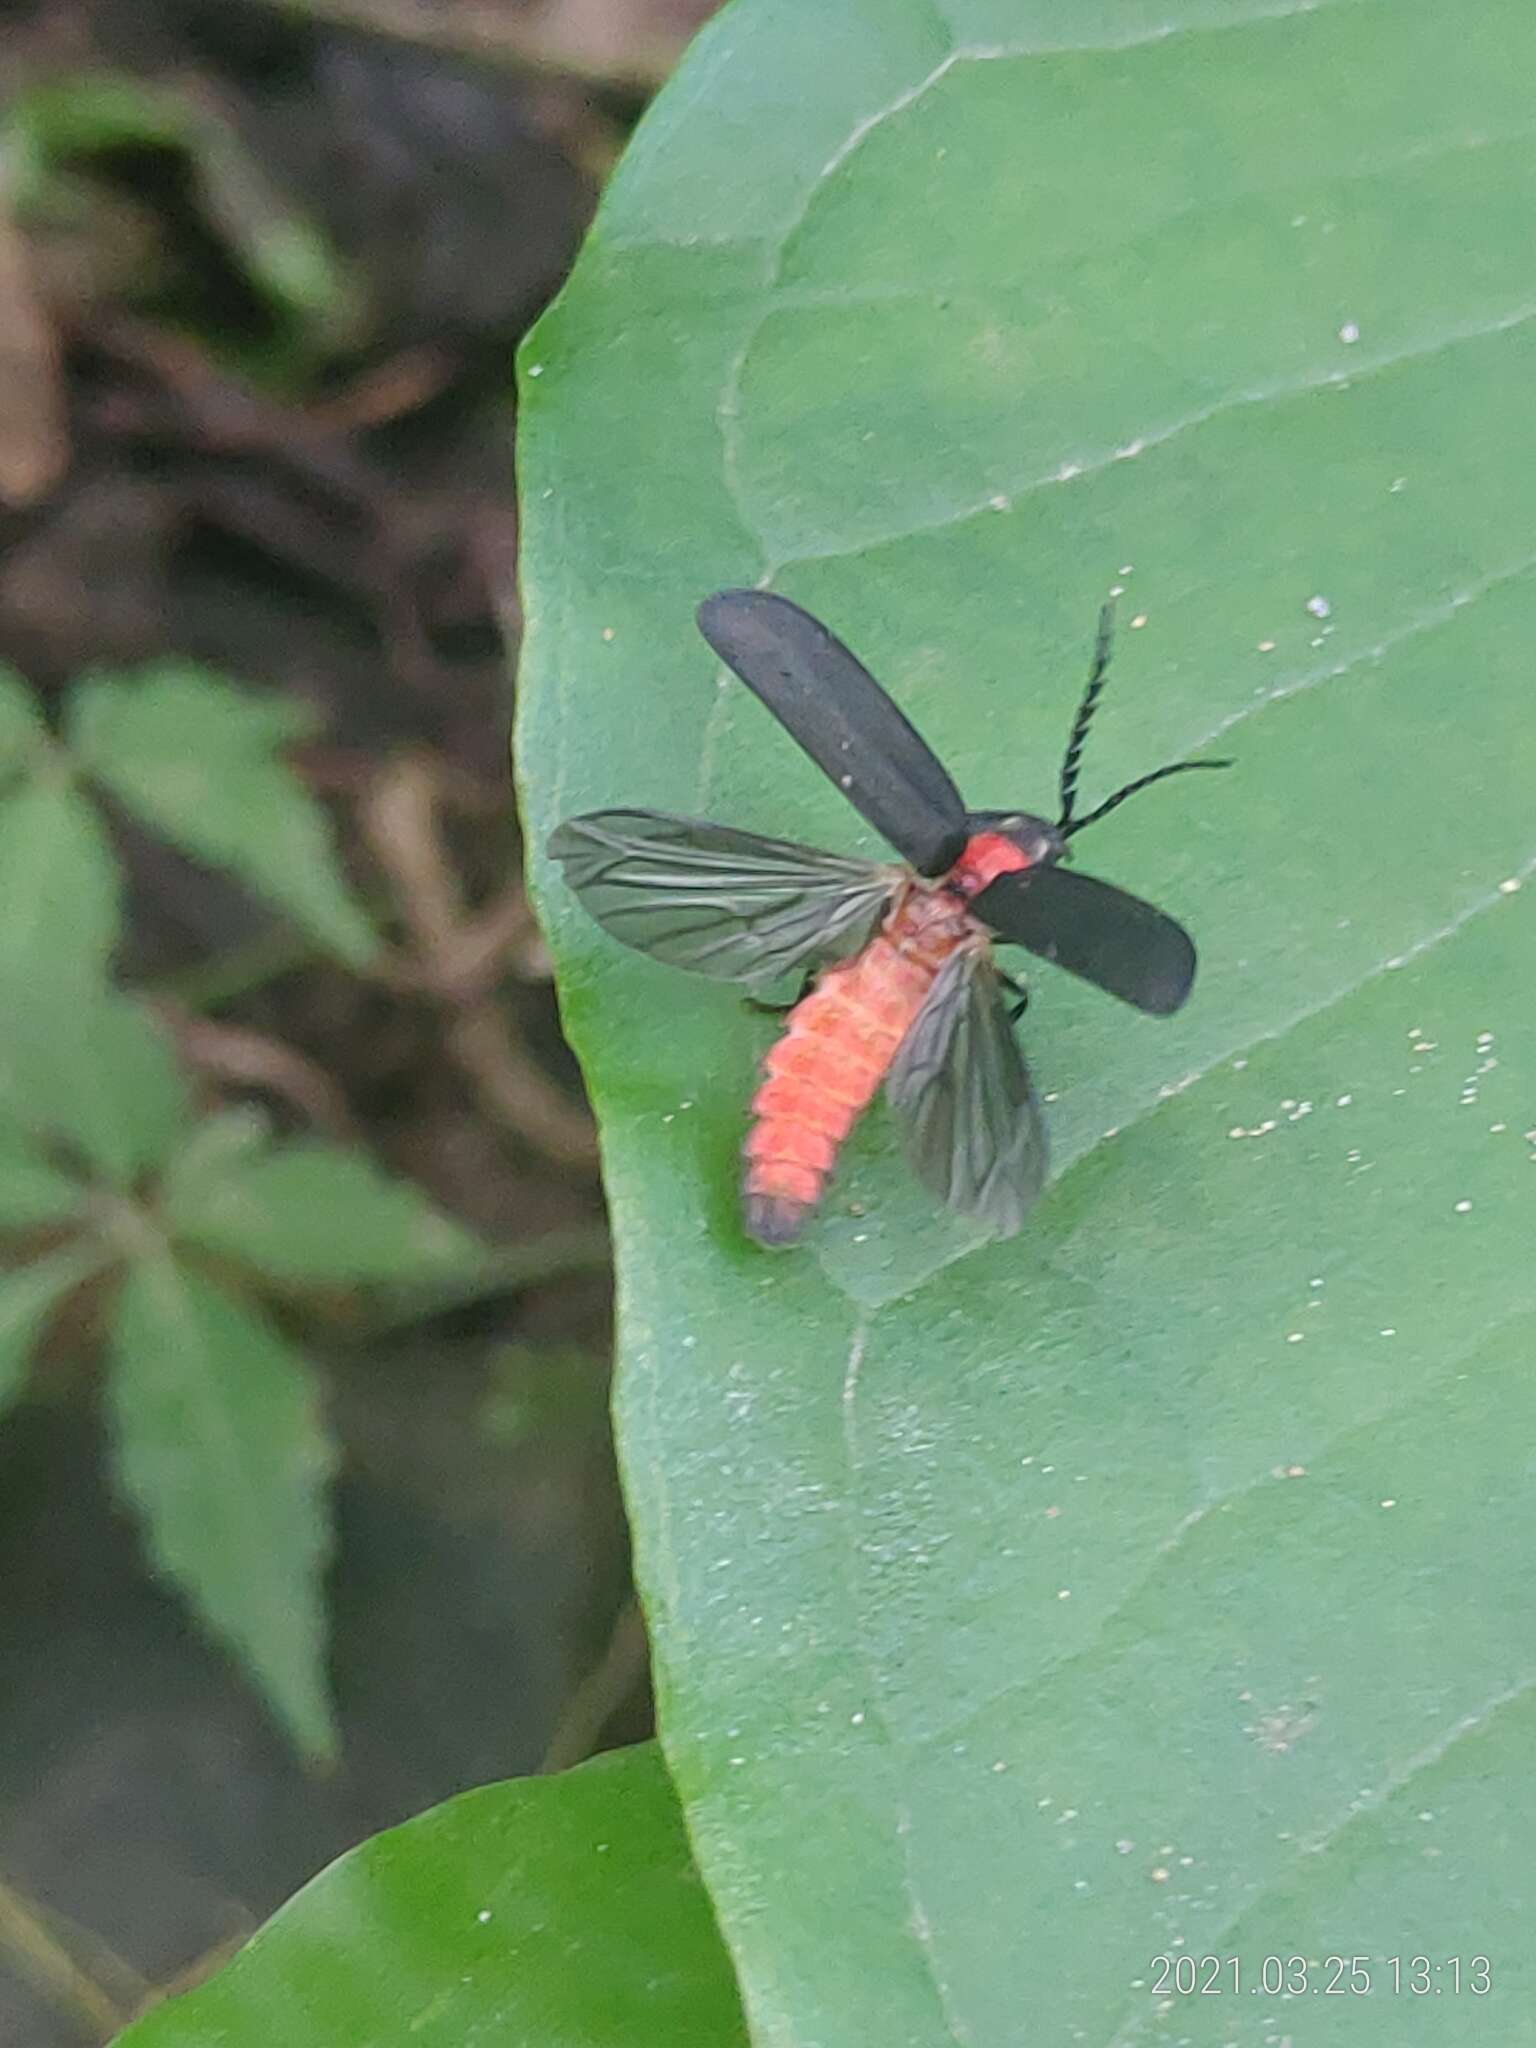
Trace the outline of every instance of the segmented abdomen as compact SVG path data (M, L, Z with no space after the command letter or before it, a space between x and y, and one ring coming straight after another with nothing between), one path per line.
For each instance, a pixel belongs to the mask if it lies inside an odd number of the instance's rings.
M852 960L824 971L814 989L792 1010L785 1031L763 1060L764 1078L751 1103L753 1123L744 1146L743 1206L746 1231L761 1244L777 1247L794 1243L819 1199L847 1134L882 1082L941 965L972 925L959 903L923 892L910 895L892 911L880 933Z

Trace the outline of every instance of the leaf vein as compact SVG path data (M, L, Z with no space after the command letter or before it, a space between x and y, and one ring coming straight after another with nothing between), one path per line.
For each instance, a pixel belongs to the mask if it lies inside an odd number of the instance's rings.
M1365 359L1347 371L1335 365L1322 372L1302 374L1231 394L1142 432L1108 450L1103 449L1016 480L992 480L985 494L933 518L860 535L856 542L798 549L784 556L777 566L857 558L875 548L941 533L985 516L996 517L995 501L1000 494L1015 502L1045 489L1092 477L1207 426L1234 412L1312 395L1333 388L1360 385L1409 364L1424 361L1484 339L1512 332L1536 320L1536 304L1525 304ZM768 546L754 518L739 506L750 529ZM752 342L749 338L735 372L738 378Z
M922 1733L924 1743L946 1741L971 1730L984 1715L1007 1703L1025 1698L1069 1672L1090 1662L1098 1654L1110 1630L1140 1601L1168 1561L1181 1551L1192 1532L1215 1511L1240 1504L1276 1481L1267 1469L1199 1502L1154 1546L1143 1569L1107 1607L1087 1639L1070 1652L1043 1664L1028 1676L1013 1679L971 1703L960 1716L933 1724ZM1439 1370L1403 1388L1400 1396L1324 1435L1302 1452L1311 1467L1404 1414L1418 1402L1445 1392L1460 1372L1489 1342L1536 1311L1535 1289L1510 1310L1496 1318L1442 1360Z
M1293 0L1293 4L1259 7L1237 19L1159 23L1153 28L1123 36L1108 36L1092 41L1037 41L1028 43L964 46L956 54L969 61L1123 52L1187 37L1232 34L1309 14L1339 11L1342 7L1366 4L1366 0Z

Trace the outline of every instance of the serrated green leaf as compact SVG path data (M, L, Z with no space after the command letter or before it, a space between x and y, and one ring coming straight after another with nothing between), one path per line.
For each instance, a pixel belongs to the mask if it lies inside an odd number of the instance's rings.
M1536 736L1529 681L1536 463L1528 95L1536 17L1507 1L1359 0L1310 8L1098 0L1057 12L976 0L823 9L812 49L802 8L767 0L723 13L636 139L569 288L526 345L520 422L527 620L518 735L529 842L596 804L658 805L850 851L872 838L692 634L692 605L716 586L770 581L829 619L932 737L972 804L1048 807L1101 596L1122 583L1121 646L1087 759L1085 797L1202 747L1238 756L1237 772L1148 793L1080 842L1083 862L1173 910L1201 944L1201 981L1176 1021L1142 1020L1041 967L1027 1037L1052 1120L1056 1179L1022 1239L979 1252L921 1223L878 1116L856 1144L813 1248L772 1262L741 1241L734 1184L744 1105L768 1030L722 992L619 953L534 860L569 1023L602 1121L620 1272L618 1424L670 1759L759 2039L785 2045L1255 2042L1289 2024L1270 2002L1154 1999L1155 1955L1324 1949L1493 1954L1505 1988L1497 2018L1448 1997L1413 2014L1424 2041L1536 2040L1523 1881L1536 1814L1528 1461L1536 1024ZM1399 2048L1403 2005L1383 1996L1309 2002L1306 2040Z
M284 1281L382 1283L432 1279L484 1263L486 1252L410 1183L384 1175L364 1154L310 1140L262 1152L232 1143L215 1154L206 1145L174 1166L165 1183L164 1211L169 1227L182 1238L249 1263Z
M178 1135L184 1095L169 1049L143 1010L109 986L109 960L119 932L121 877L96 808L63 776L54 771L0 798L0 983L6 991L6 1026L0 1034L0 1101L18 1127L66 1139L109 1175L124 1180L162 1156Z
M568 1773L478 1788L359 1846L316 1877L210 1983L153 2011L119 2037L119 2048L181 2048L217 2041L225 2048L337 2048L337 2044L411 2042L417 2048L458 2048L475 2041L585 2048L740 2048L746 2039L728 1963L691 1863L676 1802L657 1751L648 1745L605 1756Z
M44 1007L35 988L18 1002L7 1037L0 1041L0 1095L13 1122L41 1136L64 1140L109 1179L125 1186L169 1155L183 1133L188 1111L185 1087L168 1040L143 1006L100 982L55 989Z
M33 692L22 677L4 663L0 663L0 781L7 782L47 746L47 733Z
M94 807L62 776L52 776L0 795L0 982L24 1024L35 1011L51 1016L55 1005L83 983L99 978L118 935L120 886L116 860Z
M167 664L128 677L97 675L79 685L70 703L69 734L81 762L139 816L199 858L230 869L251 887L271 898L318 940L351 965L365 964L377 950L377 937L345 884L324 813L275 750L308 726L302 709L281 698L256 696L198 668Z
M143 1519L146 1543L157 1565L175 1579L199 1616L241 1659L301 1751L323 1757L335 1747L325 1675L325 1636L321 1581L330 1541L324 1490L333 1459L309 1369L251 1310L163 1255L134 1264L125 1278L112 1337L111 1402L119 1483Z
M65 1296L84 1281L100 1263L99 1252L76 1245L0 1274L0 1411L15 1399L24 1383L29 1356L47 1318Z

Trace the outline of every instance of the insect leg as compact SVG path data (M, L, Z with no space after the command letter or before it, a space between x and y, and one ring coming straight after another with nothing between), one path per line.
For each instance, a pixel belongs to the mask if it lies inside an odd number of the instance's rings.
M1009 1018L1011 1023L1016 1023L1023 1015L1029 1006L1030 994L1028 986L1013 976L999 970L999 978L1002 984L1016 1000L1009 1008Z

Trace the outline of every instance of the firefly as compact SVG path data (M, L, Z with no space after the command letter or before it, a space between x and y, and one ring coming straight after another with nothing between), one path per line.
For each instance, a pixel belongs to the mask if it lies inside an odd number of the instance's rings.
M781 595L730 588L705 599L696 615L704 639L898 855L900 864L851 858L701 820L649 810L606 809L571 818L554 831L548 847L586 911L615 939L660 961L760 993L799 973L805 982L764 1062L744 1149L743 1214L747 1235L770 1249L794 1244L820 1201L848 1132L883 1084L915 1172L941 1202L1002 1238L1018 1232L1046 1177L1044 1121L1013 1029L1028 993L993 960L994 942L1021 947L1150 1015L1170 1016L1188 999L1197 966L1193 941L1173 918L1125 891L1062 864L1073 839L1133 796L1174 774L1230 765L1216 760L1180 760L1136 778L1082 816L1076 810L1080 762L1111 657L1112 606L1101 612L1090 672L1062 761L1056 822L1022 811L969 811L948 772L872 674L822 623Z

